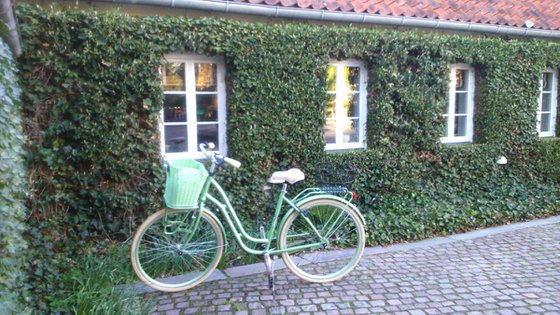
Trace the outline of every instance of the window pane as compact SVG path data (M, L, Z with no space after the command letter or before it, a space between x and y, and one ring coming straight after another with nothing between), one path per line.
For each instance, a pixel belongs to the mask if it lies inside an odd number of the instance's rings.
M197 121L218 121L218 114L217 107L218 109L217 95L213 94L209 95L205 94L201 95L200 94L196 96L197 108Z
M466 93L456 93L455 102L455 113L458 114L466 114L467 112L467 98L468 94Z
M336 74L337 70L336 66L331 65L328 67L327 78L327 91L329 91L334 92L336 89Z
M346 143L353 143L358 142L359 136L359 119L349 119L345 121L343 133L343 142Z
M540 130L542 132L547 132L551 131L550 128L550 114L548 113L543 113L542 115L541 113Z
M200 123L197 127L198 135L197 134L198 144L205 142L213 142L215 145L215 149L216 151L220 149L219 145L218 136L218 125L216 124L208 124L200 125Z
M216 91L217 85L217 64L195 64L195 73L196 91Z
M456 69L456 84L455 88L456 90L465 91L468 89L468 70Z
M187 125L182 125L180 126L165 126L164 132L165 136L165 152L169 153L176 152L186 152L188 147L187 144Z
M335 116L335 104L336 94L328 94L328 97L326 111L326 117L329 118L334 118Z
M542 96L542 100L541 111L545 112L549 112L551 110L551 106L550 108L552 94L550 93L543 93Z
M163 68L163 87L164 91L185 91L185 78L184 76L185 72L185 68L184 63L167 63Z
M460 137L458 136L466 136L466 132L467 128L466 127L467 117L465 116L457 116L455 117L454 136Z
M359 77L360 79L360 68L358 67L349 67L345 66L343 69L344 73L345 85L348 91L355 91L359 90L360 86Z
M359 100L360 94L358 93L348 93L345 100L344 100L343 104L346 110L347 116L348 117L355 117L359 116Z
M327 119L326 122L326 124L324 128L325 142L328 143L335 143L336 139L335 126L335 120L331 119Z
M185 95L165 95L164 104L164 122L186 122L186 99Z
M552 73L548 72L543 74L543 91L552 91Z

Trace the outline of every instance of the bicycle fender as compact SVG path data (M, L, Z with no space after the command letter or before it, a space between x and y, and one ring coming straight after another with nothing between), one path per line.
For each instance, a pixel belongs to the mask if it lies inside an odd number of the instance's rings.
M213 212L206 209L207 208L201 208L203 209L202 211L212 217L218 224L222 232L222 234L224 238L224 247L227 247L227 238L226 231L222 223L218 218Z
M298 201L296 204L298 207L307 202L319 199L329 199L333 200L338 201L348 206L354 210L357 213L361 220L364 225L366 224L365 219L359 208L352 203L340 197L333 195L314 195L316 196L311 196ZM287 219L287 215L285 218ZM293 208L292 211L294 211ZM291 213L291 211L288 212Z

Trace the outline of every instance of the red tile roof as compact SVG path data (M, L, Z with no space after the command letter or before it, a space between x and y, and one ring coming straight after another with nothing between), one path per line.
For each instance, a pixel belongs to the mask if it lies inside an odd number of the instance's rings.
M560 0L432 0L232 0L236 2L242 2L246 3L320 10L349 12L360 13L412 17L467 22L525 27L525 21L528 20L534 23L533 28L549 30L560 30Z

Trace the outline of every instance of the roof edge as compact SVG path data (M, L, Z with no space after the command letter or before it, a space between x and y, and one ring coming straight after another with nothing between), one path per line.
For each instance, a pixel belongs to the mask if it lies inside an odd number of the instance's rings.
M203 0L93 0L93 2L107 2L121 4L142 5L179 8L236 14L243 14L282 18L303 19L320 21L392 26L414 27L440 30L469 32L541 38L560 39L560 31L538 29L501 25L422 18L412 17L400 17L385 15L362 13L319 10L243 3L227 1Z

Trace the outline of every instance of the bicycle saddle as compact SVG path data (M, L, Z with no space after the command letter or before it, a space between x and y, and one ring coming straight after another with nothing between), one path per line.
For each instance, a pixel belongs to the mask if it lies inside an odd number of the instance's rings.
M285 182L288 182L289 184L293 184L297 182L305 179L305 175L301 170L296 168L293 168L287 171L280 171L274 172L268 180L268 183L275 184L281 184Z

